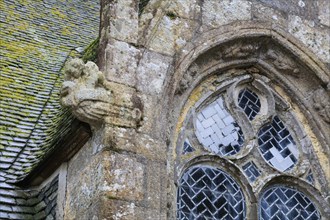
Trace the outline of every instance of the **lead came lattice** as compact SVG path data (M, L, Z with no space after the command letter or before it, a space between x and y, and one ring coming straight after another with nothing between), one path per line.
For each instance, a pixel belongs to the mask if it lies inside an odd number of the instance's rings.
M246 211L244 197L242 191L236 182L227 174L219 169L205 166L191 168L184 174L180 181L180 184L178 190L178 209L177 218L181 220L210 219L229 219L238 220L245 219Z
M287 129L283 123L279 118L280 117L275 116L270 124L262 127L258 134L258 138L259 148L261 153L263 157L270 165L283 172L288 170L292 168L298 159L298 150L294 141L290 133Z
M206 107L197 115L196 122L196 135L201 144L213 152L222 156L226 156L233 155L239 152L243 145L244 139L241 129L237 124L234 119L224 107L223 99L220 96L218 99L210 104Z
M282 187L274 187L266 191L263 195L261 199L260 206L260 220L292 220L296 219L303 220L319 220L320 218L319 212L317 210L314 205L306 195L293 189L281 186Z
M242 90L241 90L238 97L238 102L239 106L243 109L245 113L248 117L250 121L254 119L257 114L259 113L261 105L260 100L256 93L246 88Z
M251 161L242 166L243 169L250 182L254 182L260 175L260 171L255 164Z

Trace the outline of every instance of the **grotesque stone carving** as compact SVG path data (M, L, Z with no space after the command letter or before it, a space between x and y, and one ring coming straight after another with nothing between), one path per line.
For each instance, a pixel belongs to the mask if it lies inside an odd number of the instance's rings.
M239 43L230 46L224 49L223 54L223 59L240 58L244 58L255 55L257 50L259 49L260 45L256 43L254 44L247 44Z
M120 85L110 86L106 84L103 73L100 72L96 64L90 61L85 64L81 59L72 59L64 66L65 78L60 93L62 106L70 107L74 115L80 120L88 123L93 127L98 127L104 123L127 127L136 127L140 121L141 115L141 111L138 107L142 106L139 101L136 101L137 97L123 93L126 89L124 85ZM139 102L139 106L135 105Z
M315 109L326 123L330 124L330 102L329 93L322 89L319 89L315 91L313 95L313 99L314 103L313 106Z
M290 58L280 53L273 50L269 49L266 55L266 57L271 63L275 68L281 71L285 71L285 72L290 74L294 76L298 76L296 75L301 71L297 67L291 60Z
M178 89L176 90L176 94L182 94L189 86L191 82L196 75L199 69L198 65L195 62L188 70L186 74L184 74L183 78L180 80Z

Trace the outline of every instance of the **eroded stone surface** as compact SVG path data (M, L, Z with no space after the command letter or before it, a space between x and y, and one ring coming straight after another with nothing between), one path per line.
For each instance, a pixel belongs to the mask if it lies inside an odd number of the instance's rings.
M76 177L81 177L81 181L74 185L71 178L68 184L68 192L75 194L80 192L87 197L97 193L99 199L93 203L91 198L79 201L68 196L67 211L69 217L86 216L91 219L175 219L176 203L176 178L184 168L176 166L176 140L184 137L179 137L192 122L185 122L184 116L189 115L189 107L180 108L186 104L191 107L197 102L202 103L201 94L207 91L212 93L225 83L223 79L230 79L244 73L278 87L287 86L288 93L295 94L295 99L304 101L309 112L328 117L328 99L318 99L318 93L315 98L311 91L322 81L323 88L330 80L323 67L317 59L321 58L324 63L328 62L329 37L321 24L324 20L322 13L318 13L314 2L301 0L277 1L262 0L258 1L238 0L210 1L181 0L171 1L151 0L139 18L139 34L136 42L136 20L129 24L123 19L123 15L128 13L127 21L137 19L130 1L121 2L116 10L122 10L108 27L109 35L103 35L106 47L106 65L102 68L106 76L104 86L112 91L113 103L122 107L140 106L142 118L137 127L122 127L121 117L112 118L108 117L102 131L95 132L96 140L87 147L94 145L90 162L81 162L83 167L79 167L77 161L71 164L71 172L78 170ZM292 131L300 140L312 136L312 141L301 141L302 152L312 156L314 145L318 154L310 158L319 158L324 162L326 157L320 157L321 144L316 140L323 135ZM255 89L262 100L272 98L270 106L275 109L274 99L281 104L276 106L276 110L285 112L299 109L292 100L263 94L264 90ZM264 175L275 171L262 161L253 161L260 170L263 181L257 180L252 184L261 185L274 177ZM188 166L190 155L198 155L201 151L197 139L189 138L195 149L193 153L182 156L185 163L181 166ZM303 176L310 164L308 159L304 159L298 165L300 169L292 171L292 175ZM80 206L83 210L94 209L102 212L79 215L71 210L78 208L75 202L89 204ZM266 108L269 115L260 116L247 133L261 125L260 120L268 120L272 116L263 102L261 108ZM296 128L290 124L298 124L293 120L289 122L290 117L282 115L289 128ZM326 188L326 181L321 180L315 187L319 190ZM231 166L212 156L215 161L225 168ZM132 104L133 93L139 98L140 102ZM258 195L263 186L252 189L254 194ZM315 56L305 53L305 48L311 49ZM320 177L325 165L315 166L319 169ZM236 176L243 181L245 177L242 172ZM207 83L199 88L200 82L207 78ZM244 157L234 162L237 166L243 161ZM252 150L253 158L257 158L258 152ZM219 78L213 82L208 77L213 74L212 79ZM240 122L242 117L233 115ZM257 219L256 214L248 217ZM319 123L326 126L328 121ZM199 87L192 91L192 86ZM252 213L258 213L254 210L248 211ZM195 133L189 129L190 135ZM309 123L303 120L304 125Z
M228 23L239 20L247 20L251 19L251 2L243 0L225 0L223 1L204 1L202 8L202 20L203 24L210 27L215 28Z
M330 1L326 0L319 0L318 6L319 10L319 14L318 18L320 19L321 24L328 26L330 26Z
M158 52L164 54L168 55L172 55L186 44L192 37L192 35L196 26L197 25L195 21L191 20L184 19L177 17L168 14L164 16L159 20L153 20L148 31L147 39L148 37L150 42L148 46L150 50Z
M100 202L100 197L105 196L110 199L114 199L136 201L140 201L144 199L144 192L143 188L144 184L144 165L138 162L136 158L125 155L119 154L115 152L107 151L101 153L96 156L92 156L91 152L85 151L85 154L78 154L69 165L67 192L68 193L67 200L65 207L65 218L71 219L88 215L88 207L96 205ZM86 150L90 147L88 143L85 147ZM88 155L89 161L85 160ZM82 166L85 162L86 166ZM94 213L98 211L94 209Z
M195 19L200 13L200 6L198 0L176 0L178 1L174 1L170 2L169 7L167 7L167 11L170 12L171 12L179 17L180 17L188 19Z
M112 44L108 44L105 51L106 55L106 70L105 74L107 80L126 84L132 86L136 85L136 70L140 51L135 47L130 45L126 42L118 41L115 40Z
M137 88L144 93L149 94L159 94L163 91L164 83L169 66L172 59L169 57L154 52L148 51L144 51L142 58L137 69Z
M289 32L295 36L295 37L301 41L311 50L316 54L320 57L319 58L323 60L323 62L330 62L330 56L329 52L330 44L330 37L329 32L328 30L324 30L318 29L313 21L309 20L304 20L297 16L289 16L289 24L288 22L289 28Z
M255 3L252 8L252 19L254 19L266 21L270 21L275 25L283 27L287 27L287 18L285 15L285 14L270 7L267 7L262 4L259 3Z
M103 158L105 169L104 173L105 177L105 181L100 185L100 190L105 192L108 197L124 200L141 201L144 197L144 190L143 186L144 180L144 175L145 169L142 163L138 162L136 158L126 155L113 152L111 154Z
M296 15L308 18L314 18L316 14L316 9L317 9L316 5L316 1L302 0L288 0L284 1L280 0L257 0L263 3L269 7L271 7L289 14L296 14Z
M138 17L137 4L138 2L134 0L127 0L123 1L118 1L113 4L110 16L114 17L113 18L110 22L110 27L109 31L110 31L109 35L114 38L118 40L124 41L126 42L135 43L137 42L138 34Z

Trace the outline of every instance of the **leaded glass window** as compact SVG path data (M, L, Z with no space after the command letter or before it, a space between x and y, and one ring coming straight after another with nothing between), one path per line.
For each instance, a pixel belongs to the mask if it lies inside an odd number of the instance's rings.
M290 133L284 124L279 117L275 116L271 123L261 128L259 132L258 137L259 148L262 155L267 162L272 166L280 171L286 171L292 168L298 159L298 150L295 143Z
M242 166L243 169L246 176L248 177L249 181L253 182L259 177L261 173L260 171L252 161L249 162Z
M238 105L242 108L249 119L249 120L253 120L259 112L260 110L261 105L260 100L257 94L249 89L248 88L244 88L246 89L241 90L238 97Z
M310 161L311 156L309 150L313 142L309 139L308 134L300 124L300 115L296 115L295 111L291 109L291 103L273 88L268 88L267 84L271 81L252 77L246 77L236 81L231 79L225 82L220 80L212 82L211 86L204 86L195 91L202 91L200 95L195 94L187 104L188 108L184 112L184 119L178 128L179 133L177 143L180 148L176 164L180 169L192 161L196 165L190 168L178 179L177 204L177 219L184 219L268 219L272 220L311 219L320 219L321 213L308 197L303 194L306 185L311 188L309 192L313 192L320 182L318 178L312 174L311 169L315 170ZM284 183L290 185L288 178L292 178L295 188L303 190L302 192L283 186L276 186ZM219 169L201 164L212 164L219 159ZM258 212L248 207L253 207L256 201L259 203ZM227 173L235 173L236 179ZM265 183L269 188L264 191ZM304 185L299 185L301 180ZM196 97L201 97L197 101ZM306 184L307 180L311 184ZM244 186L244 196L242 187ZM313 201L318 202L317 198Z
M178 201L177 208L178 206L177 218L181 220L206 219L231 219L236 220L245 219L246 214L245 201L243 193L239 185L225 172L217 168L206 166L199 166L197 167L193 167L184 173L180 181L178 189Z
M218 99L207 106L197 115L196 122L196 135L201 144L212 152L218 154L222 156L227 156L237 154L243 146L244 138L242 131L234 119L224 106L224 101L220 96Z
M297 190L282 186L277 187L273 187L269 189L262 195L260 203L260 209L259 220L290 220L294 219L305 220L317 220L321 219L320 215L315 206L307 196Z

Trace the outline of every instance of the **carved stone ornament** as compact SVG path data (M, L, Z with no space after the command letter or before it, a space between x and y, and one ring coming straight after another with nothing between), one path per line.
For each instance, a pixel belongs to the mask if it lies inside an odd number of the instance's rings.
M275 68L281 71L285 71L285 72L295 76L300 72L299 68L291 61L291 59L283 54L280 53L270 49L267 52L266 57L271 63Z
M322 89L317 89L313 94L313 102L314 100L313 106L315 109L326 123L330 124L330 100L329 93Z
M250 44L244 44L241 42L236 44L235 44L228 47L224 49L222 57L224 58L222 59L240 58L245 58L251 56L256 55L256 51L260 48L260 45L256 43Z
M180 80L178 89L176 90L176 94L181 94L189 87L191 82L192 82L194 78L197 74L199 70L199 68L197 64L195 63L193 63L192 66L190 66L186 74L184 74L183 78Z
M82 60L76 58L67 62L64 68L65 78L60 93L61 103L63 106L71 108L74 115L80 120L88 123L93 127L98 127L104 123L111 124L118 126L129 127L137 127L141 118L141 105L137 97L129 94L125 94L123 91L131 89L132 88L122 88L128 86L122 85L110 86L106 84L103 73L99 71L99 69L95 63L88 61L85 65Z

